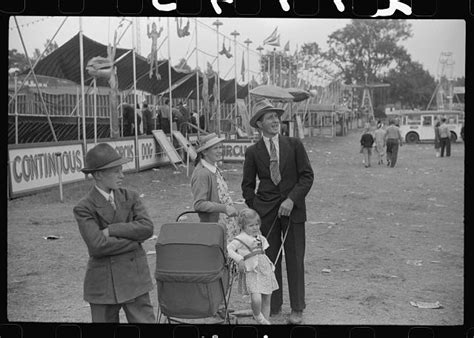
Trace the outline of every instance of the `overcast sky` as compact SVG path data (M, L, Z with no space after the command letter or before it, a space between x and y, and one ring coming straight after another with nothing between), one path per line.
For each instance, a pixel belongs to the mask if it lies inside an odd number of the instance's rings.
M255 75L258 71L258 53L256 49L259 45L263 46L263 41L277 26L280 37L281 50L286 42L290 40L290 53L294 53L296 47L308 42L317 42L324 51L327 47L328 35L350 23L350 19L288 19L240 18L218 18L224 24L219 27L219 51L222 47L223 39L227 49L231 45L231 52L235 57L234 41L230 33L236 31L241 34L236 38L241 45L237 45L237 72L239 81L242 61L243 42L247 39L251 39L250 50L250 69ZM437 78L440 55L444 52L451 52L454 63L453 70L454 77L465 76L465 64L466 28L464 20L408 20L412 25L413 37L399 43L407 49L413 60L421 63L433 76ZM43 51L46 39L51 39L58 29L65 17L45 17L21 16L17 18L27 51L31 56L35 48ZM200 67L205 68L207 60L213 64L216 71L217 39L213 24L216 18L197 18L197 34L199 50L198 61ZM169 18L172 66L176 64L180 58L187 57L189 66L194 67L196 63L195 46L195 19L190 19L190 35L183 38L177 37L177 23L174 18ZM82 17L83 35L104 44L113 43L114 32L122 19L118 17ZM147 25L155 22L159 29L163 26L163 31L158 41L160 45L167 34L167 18L151 18L143 17L138 20L140 35L135 41L141 55L146 56L150 53L151 40L147 36ZM79 32L79 18L70 16L56 35L55 40L59 46ZM228 59L223 55L219 55L220 76L226 79L234 78L234 57ZM10 20L9 39L9 49L16 49L20 52L24 53L13 16ZM120 42L119 48L132 48L132 27L129 27ZM168 54L167 41L165 41L159 51L159 58L166 58ZM126 22L118 31L120 36L127 25ZM182 18L183 26L188 22L188 18ZM247 67L247 55L245 51L245 66ZM271 50L271 46L264 46L266 50Z

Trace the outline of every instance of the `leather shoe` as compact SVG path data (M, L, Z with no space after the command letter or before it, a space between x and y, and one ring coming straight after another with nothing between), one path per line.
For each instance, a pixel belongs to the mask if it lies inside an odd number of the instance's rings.
M301 324L303 319L303 313L302 311L298 311L292 310L289 319L289 323L292 324Z
M270 314L270 316L275 316L280 314L281 312L281 307L277 309L271 309Z

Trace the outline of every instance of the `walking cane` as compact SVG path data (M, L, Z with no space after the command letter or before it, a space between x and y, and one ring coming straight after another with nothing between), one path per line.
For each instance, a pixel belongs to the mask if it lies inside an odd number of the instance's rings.
M282 242L278 253L274 263L272 264L276 265L276 263L278 260L283 248L288 232L289 228L291 224L291 220L289 217L288 224L288 225L284 235L282 239ZM278 215L277 215L274 220L266 236L268 238L270 234L273 229L274 225L275 225L278 218Z
M277 262L284 246L285 241L288 233L289 228L291 224L291 220L289 218L288 223L288 225L284 235L282 241L279 251L275 260L274 264L275 266Z

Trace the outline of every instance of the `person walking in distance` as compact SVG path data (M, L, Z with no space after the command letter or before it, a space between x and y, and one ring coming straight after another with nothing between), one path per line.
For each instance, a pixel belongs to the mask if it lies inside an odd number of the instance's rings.
M364 159L364 163L366 168L370 167L371 165L370 159L371 159L372 148L374 141L374 139L370 131L370 126L367 126L364 131L364 132L361 137L360 141L361 145L361 152L363 153Z
M436 157L440 157L440 138L439 133L440 121L436 120L436 122L434 128L434 143L435 153Z
M385 137L387 161L387 166L394 167L397 161L398 153L399 146L402 146L403 140L399 128L395 124L395 122L392 118L389 122L389 125L386 131Z
M383 159L385 155L385 137L386 131L383 127L383 123L379 121L377 124L377 128L374 133L375 143L375 151L377 154L378 162L379 166L383 164Z
M446 149L446 157L450 157L451 149L450 138L451 134L449 129L446 123L446 118L442 116L441 120L441 124L439 128L440 145L441 149L440 153L440 157L444 157L444 152Z
M271 261L275 263L275 274L280 288L272 293L270 315L280 314L283 301L282 282L281 257L275 262L282 243L282 235L287 235L284 245L286 266L288 281L291 312L289 322L293 324L301 324L305 305L305 293L304 268L306 207L305 198L313 185L314 174L304 146L300 139L279 135L280 129L280 118L283 113L283 109L274 107L266 98L255 103L250 125L260 131L262 135L261 139L246 149L243 169L242 190L243 196L248 207L257 211L262 221L261 229L262 235L266 237L270 245L266 252ZM257 177L259 182L257 191Z

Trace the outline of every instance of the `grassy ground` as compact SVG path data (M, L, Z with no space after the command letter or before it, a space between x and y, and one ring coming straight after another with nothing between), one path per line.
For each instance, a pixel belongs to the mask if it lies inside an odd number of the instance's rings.
M333 138L315 137L304 140L315 174L314 186L307 197L308 219L306 226L306 308L304 318L306 324L429 325L461 325L463 317L464 172L464 143L453 144L451 158L435 158L432 144L405 145L400 150L396 168L380 167L374 159L371 168L364 168L359 150L359 133L353 132L347 136ZM60 203L58 190L54 190L8 201L8 320L15 321L91 322L89 306L82 298L82 286L87 260L87 251L72 214L72 208L90 187L91 182L79 182L64 187L65 202ZM171 166L127 175L123 185L142 194L158 235L162 224L174 221L178 214L191 208L192 199L185 167L176 172ZM234 201L240 199L241 164L224 164L225 173ZM285 324L290 310L285 278L283 314L271 318L274 324ZM238 310L248 308L248 299L238 294L236 286L232 292L231 307ZM443 306L438 309L421 309L411 305L409 301L438 302ZM145 251L154 251L154 239L144 242ZM148 257L152 274L154 269L155 256L151 253ZM151 296L156 310L158 306L155 288ZM47 235L61 236L59 240L44 240ZM241 318L240 323L254 323L250 318Z

